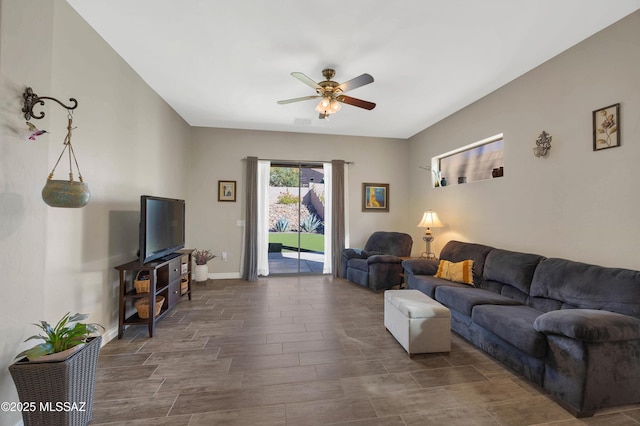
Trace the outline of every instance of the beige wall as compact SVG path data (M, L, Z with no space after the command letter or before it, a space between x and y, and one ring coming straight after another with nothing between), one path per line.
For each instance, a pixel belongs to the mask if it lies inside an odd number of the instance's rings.
M420 219L408 216L406 207L409 200L407 173L404 167L408 157L408 145L406 140L322 135L201 128L193 128L191 157L190 191L187 217L189 225L188 240L197 248L213 250L218 256L223 250L228 252L228 262L223 262L218 258L210 263L210 272L215 277L226 277L239 276L244 228L236 225L237 220L244 220L244 180L245 168L243 158L250 156L267 159L314 161L340 159L354 162L348 169L349 214L350 242L352 247L362 247L372 230L388 230L409 232L408 224ZM390 183L390 213L361 213L361 186L363 182ZM217 202L217 180L236 180L238 184L238 199L237 203Z
M436 210L447 227L435 231L437 253L446 241L454 238L518 250L606 265L639 269L638 238L640 234L638 185L640 176L640 12L636 12L477 102L411 138L409 168L412 198L410 204L411 216L416 217L425 207ZM442 188L430 188L430 173L418 167L430 164L431 157L502 132L505 140L504 178ZM592 111L615 103L621 103L622 147L592 152ZM552 148L548 159L535 158L532 152L537 137L544 130L553 135Z
M144 193L181 198L188 197L188 179L190 128L63 0L3 0L1 4L0 59L0 86L2 90L0 117L0 263L5 291L0 299L0 401L18 401L7 367L17 353L29 345L22 340L38 331L30 323L42 320L55 321L67 311L89 313L91 321L103 324L107 330L106 339L113 338L117 325L117 277L114 265L136 258L140 196ZM37 126L51 132L35 141L28 141L25 120L20 114L22 92L28 84L40 96L52 96L65 101L70 97L78 98L79 106L74 114L73 142L82 173L92 192L91 202L83 209L56 209L45 206L39 193L61 149L66 127L66 111L51 102L44 106L45 120L33 120ZM0 424L16 424L20 416L2 412ZM69 164L61 162L54 178L65 179Z

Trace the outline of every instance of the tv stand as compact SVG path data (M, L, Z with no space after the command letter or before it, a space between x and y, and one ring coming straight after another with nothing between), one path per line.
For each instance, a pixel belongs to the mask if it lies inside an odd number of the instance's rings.
M149 337L153 337L156 322L169 312L186 294L191 301L192 263L192 255L193 249L182 249L160 259L142 265L138 259L114 268L119 271L120 286L119 297L119 315L118 338L121 339L127 325L148 325ZM137 293L134 286L134 282L139 272L146 272L149 277L149 292ZM149 318L140 318L134 305L135 301L145 297L149 300ZM155 301L157 296L163 296L164 303L159 313L155 316Z
M180 252L175 252L164 256L160 258L160 261L169 261L174 259L182 255Z

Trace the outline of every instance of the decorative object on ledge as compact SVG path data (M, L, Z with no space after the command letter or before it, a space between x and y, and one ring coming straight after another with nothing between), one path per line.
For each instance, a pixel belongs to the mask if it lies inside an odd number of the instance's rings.
M432 172L434 175L434 187L438 187L440 186L441 176L441 171L437 170L432 170Z
M547 156L551 148L551 144L552 138L547 132L543 130L536 141L536 146L533 150L535 156L539 158Z
M52 207L75 208L84 207L88 202L90 198L90 192L88 186L83 180L75 154L72 146L71 139L73 127L72 114L78 103L76 99L70 98L72 105L68 106L56 99L51 97L40 97L28 86L23 94L24 104L22 110L24 117L28 120L32 118L41 119L45 116L44 111L37 115L33 114L33 107L37 104L44 105L46 100L53 100L67 110L68 116L67 133L63 142L64 147L53 168L48 177L42 192L42 197L46 204ZM53 180L55 170L64 154L68 149L69 169L69 180ZM73 168L74 162L78 175L78 181L74 181Z
M430 228L435 228L444 226L440 220L436 212L435 212L430 209L424 213L422 218L417 227L426 228L425 235L423 236L426 246L426 251L421 254L421 257L431 258L435 258L435 254L430 251L430 245L434 238L431 233Z
M621 145L621 140L619 131L620 127L620 103L616 104L593 111L593 150L596 151L609 148L617 147Z

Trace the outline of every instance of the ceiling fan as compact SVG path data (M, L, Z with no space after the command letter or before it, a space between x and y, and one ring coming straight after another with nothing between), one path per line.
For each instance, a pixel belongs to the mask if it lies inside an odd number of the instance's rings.
M377 104L370 102L344 95L343 93L357 88L373 82L374 78L370 75L366 73L341 84L331 80L335 75L335 70L327 68L321 71L326 80L317 83L306 75L300 72L292 72L291 75L316 90L317 95L313 95L278 101L278 104L285 104L318 98L322 98L315 109L319 112L319 119L327 119L329 115L339 111L342 103L369 110L373 110Z

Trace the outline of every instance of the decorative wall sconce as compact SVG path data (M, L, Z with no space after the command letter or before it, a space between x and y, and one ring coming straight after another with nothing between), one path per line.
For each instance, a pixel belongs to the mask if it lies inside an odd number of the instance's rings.
M547 156L551 147L552 137L546 131L542 131L537 140L536 141L536 146L533 150L535 156L539 158Z
M69 107L53 97L40 97L28 86L23 94L24 104L22 109L25 119L41 119L46 115L42 111L37 115L34 114L33 109L36 104L44 105L46 100L53 100L67 110L68 116L67 133L63 142L64 146L60 155L48 177L42 192L42 197L46 204L53 207L74 208L84 207L88 202L90 198L90 192L88 186L83 180L75 154L71 142L72 130L75 129L72 125L72 115L73 111L78 105L77 99L69 98L73 105ZM55 170L66 150L68 151L69 167L69 180L54 180L53 177ZM78 181L74 180L72 165L75 164L78 175Z

